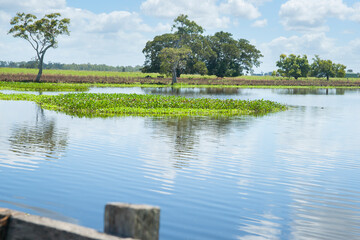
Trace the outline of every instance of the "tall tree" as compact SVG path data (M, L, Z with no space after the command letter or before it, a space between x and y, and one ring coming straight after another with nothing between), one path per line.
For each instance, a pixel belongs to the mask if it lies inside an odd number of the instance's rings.
M304 54L302 58L299 54L298 56L291 54L288 56L284 54L280 54L280 60L276 62L277 67L279 67L278 71L282 76L287 77L295 77L293 78L297 79L300 77L307 77L308 74L310 70L310 66L308 62L307 56L305 55Z
M56 39L59 35L65 34L69 35L68 27L70 23L70 19L66 18L60 19L61 15L60 13L53 13L45 15L42 19L37 19L36 15L22 13L17 13L15 17L11 19L10 23L13 27L7 32L15 37L23 38L29 42L36 52L37 59L39 72L36 78L36 82L40 82L40 79L42 74L44 57L46 52L49 48L56 48L58 43Z
M143 51L145 55L145 62L142 71L145 72L160 72L161 65L160 54L161 51L166 48L173 48L177 49L182 48L186 48L191 50L191 54L187 58L185 67L176 70L176 75L179 77L181 73L198 73L203 74L207 72L204 68L205 62L212 53L210 46L205 37L201 35L204 31L204 29L193 21L189 20L187 15L180 15L175 19L172 28L173 33L169 33L157 36L151 41L148 41Z

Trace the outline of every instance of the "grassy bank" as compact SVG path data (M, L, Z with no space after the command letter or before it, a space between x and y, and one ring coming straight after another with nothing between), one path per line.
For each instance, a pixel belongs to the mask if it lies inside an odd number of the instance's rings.
M285 106L281 104L265 100L257 100L251 101L227 99L227 100L200 98L189 98L170 96L148 95L126 94L92 94L80 93L78 94L65 94L53 96L41 95L38 96L30 94L0 94L0 99L5 100L15 100L34 101L42 107L46 109L53 110L76 116L99 117L106 117L120 115L182 115L211 116L225 116L248 115L259 115L286 110Z
M213 76L187 75L181 75L177 82L179 83L172 87L226 87L249 88L271 88L294 87L299 87L306 88L310 87L321 88L335 87L360 88L360 79L332 78L328 82L325 78L320 79L316 78L301 78L297 80L279 77L265 76L241 76L234 78L217 78ZM53 70L45 70L42 79L42 83L61 83L84 84L91 84L86 87L92 86L109 87L113 84L119 84L115 87L121 87L125 86L130 87L136 86L149 87L168 87L171 83L171 78L167 78L155 73L150 74L137 72L133 73L89 71ZM33 82L36 76L37 69L0 68L0 82Z

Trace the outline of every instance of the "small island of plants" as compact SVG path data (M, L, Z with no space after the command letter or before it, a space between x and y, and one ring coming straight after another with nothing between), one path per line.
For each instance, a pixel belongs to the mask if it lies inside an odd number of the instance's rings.
M92 117L108 117L122 115L181 115L210 116L226 116L249 115L261 115L273 112L286 110L286 106L279 103L266 100L239 100L229 99L223 100L219 99L199 98L189 98L173 96L148 95L128 94L99 94L81 93L77 94L69 93L70 94L52 95L12 94L0 94L0 99L5 100L20 100L33 101L40 105L42 108L66 113L70 115Z

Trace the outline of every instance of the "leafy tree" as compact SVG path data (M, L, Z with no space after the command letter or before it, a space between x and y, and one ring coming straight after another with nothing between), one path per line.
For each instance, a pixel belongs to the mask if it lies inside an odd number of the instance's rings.
M251 45L248 40L243 39L237 40L233 39L231 33L224 32L218 32L213 36L209 36L209 41L212 49L215 53L215 55L211 56L207 66L209 74L215 75L219 77L231 76L233 77L238 76L246 72L250 72L254 66L259 66L260 64L259 58L263 56L260 51L255 48L255 46Z
M53 13L45 15L42 19L37 19L36 15L21 13L17 13L15 17L11 19L10 23L13 27L7 32L15 37L23 38L29 42L36 52L36 55L38 63L38 67L39 71L35 81L39 82L42 74L43 64L44 58L46 51L50 48L56 48L58 43L56 39L59 35L65 34L69 35L68 26L70 23L70 19L66 18L60 19L58 18L62 15L59 13Z
M153 40L148 42L143 50L145 57L145 63L142 72L159 72L161 67L160 52L165 48L186 48L191 50L191 54L187 57L185 67L176 70L177 76L180 76L180 73L196 73L205 74L207 73L216 75L220 77L229 76L237 76L246 72L250 72L254 66L261 65L258 59L262 56L259 50L258 50L245 39L235 40L230 33L221 32L217 33L213 36L203 36L204 29L193 21L189 20L187 15L179 15L174 21L172 28L173 33L156 36Z
M160 72L161 65L160 54L161 51L166 48L180 48L184 47L190 49L191 49L191 54L187 59L185 68L177 69L176 75L179 76L181 72L194 73L196 69L193 67L197 62L202 61L206 58L206 53L207 49L204 43L203 39L204 39L201 35L204 31L204 29L193 21L189 20L187 15L179 15L174 21L172 28L173 33L169 33L158 36L155 37L152 41L148 41L143 51L145 55L145 61L144 66L142 70L144 72Z
M300 77L306 77L308 74L310 70L310 66L308 62L307 56L305 55L304 54L302 58L299 54L298 56L291 54L288 56L284 54L280 54L280 60L276 62L277 67L279 67L278 71L282 76L287 77L295 77L293 78L297 79Z
M162 49L159 55L160 60L161 62L160 73L164 73L168 75L172 74L172 84L176 83L177 81L177 69L180 69L185 68L187 59L191 53L191 50L187 48L183 47L181 48L166 48Z
M313 57L313 62L311 66L311 75L315 77L326 77L328 81L330 77L345 77L345 72L346 66L345 66L341 64L336 64L334 63L330 60L323 60L317 55L316 54L314 59Z

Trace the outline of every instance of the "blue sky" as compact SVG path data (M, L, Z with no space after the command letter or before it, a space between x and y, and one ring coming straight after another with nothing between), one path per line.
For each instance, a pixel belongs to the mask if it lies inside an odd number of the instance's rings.
M148 40L152 40L154 36L165 33L170 31L173 19L180 14L187 14L189 18L195 21L206 29L206 34L212 34L218 31L226 31L232 33L235 38L246 38L259 49L264 56L261 66L254 72L268 72L276 69L275 64L281 54L306 54L310 61L316 54L325 59L330 59L335 62L344 64L355 71L360 73L360 59L357 55L360 51L360 1L346 0L230 0L107 0L100 1L87 0L54 0L50 1L34 0L29 1L19 0L0 0L0 60L13 61L27 61L35 56L35 52L25 40L15 39L6 33L10 29L9 20L18 12L29 12L41 17L46 13L55 12L60 12L63 16L71 19L71 36L63 36L59 38L59 47L48 51L45 57L45 61L69 63L92 63L114 65L142 65L144 61L142 50Z

